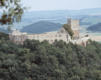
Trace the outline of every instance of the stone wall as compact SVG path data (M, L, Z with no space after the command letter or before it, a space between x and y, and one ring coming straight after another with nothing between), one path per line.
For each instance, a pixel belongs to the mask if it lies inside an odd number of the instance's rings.
M90 38L88 37L84 37L80 38L79 31L79 21L77 20L73 20L69 19L68 22L68 23L71 27L74 33L74 36L73 37L75 38L71 39L71 38L67 31L62 27L59 31L48 32L40 34L31 34L23 33L17 30L15 30L11 33L9 35L10 40L15 43L18 44L23 44L24 41L28 39L33 40L39 40L41 42L45 40L47 40L50 44L54 43L55 40L60 41L61 40L67 43L70 42L74 43L75 44L84 45L85 47L87 40Z
M76 38L79 38L79 32L80 34L79 30L80 30L79 20L75 20L69 19L68 21L68 25L70 25L72 30L73 30L74 36L72 37Z
M41 42L45 40L46 40L50 43L53 43L56 39L58 41L62 40L67 43L68 42L72 39L70 37L68 33L69 32L66 32L64 28L62 28L58 31L48 32L47 33L37 34L29 34L21 33L21 32L17 30L13 31L10 35L9 33L10 40L17 44L23 44L23 43L26 39L33 40L34 39L35 40L39 40Z

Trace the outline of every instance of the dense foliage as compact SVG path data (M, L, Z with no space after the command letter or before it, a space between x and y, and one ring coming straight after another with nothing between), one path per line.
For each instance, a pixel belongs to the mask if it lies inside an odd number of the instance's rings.
M1 32L0 33L0 40L9 40L9 38L8 34Z
M19 22L21 19L21 17L23 13L23 9L24 9L21 5L21 1L19 0L0 0L0 10L2 13L2 15L0 17L0 23L3 24L8 24L6 25L10 24L9 25L13 23L14 22ZM1 14L1 13L0 12L0 14Z
M73 43L66 44L65 42L61 41L57 41L53 44L49 44L47 41L41 42L33 40L29 40L25 41L23 46L14 44L8 40L4 39L0 39L0 80L101 80L101 44L97 43L98 42L89 41L89 44L85 47L77 45L71 44Z

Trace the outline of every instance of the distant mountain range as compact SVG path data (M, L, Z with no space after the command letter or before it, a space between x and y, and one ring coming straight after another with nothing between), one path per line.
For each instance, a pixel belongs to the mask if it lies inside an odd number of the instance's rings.
M26 12L25 15L27 19L30 15L31 18L34 17L35 14L37 18L37 16L47 18L48 17L52 17L53 15L53 19L55 15L55 18L57 14L57 18L59 16L71 16L69 17L74 16L80 15L78 16L83 15L101 15L101 8L90 8L92 9L88 9L74 10L55 10L51 11L53 10L47 11L36 11ZM39 14L40 14L40 15L39 16ZM27 15L29 16L26 16ZM31 16L32 15L34 16Z
M16 23L15 22L14 27L23 31L27 31L23 28L27 28L28 30L29 26L34 25L36 25L33 23L37 23L37 22L39 23L41 21L45 21L45 24L47 20L47 22L58 23L62 24L67 23L67 19L70 18L75 19L79 19L80 21L80 25L90 26L101 22L101 8L91 8L93 9L88 9L74 10L60 10L46 11L36 11L26 12L23 14L22 21L20 23ZM34 26L32 26L36 28L33 29L35 30L30 32L34 32L39 33L36 31L39 31L38 28L37 28ZM46 32L45 30L49 30L48 31L50 30L46 29L46 27L50 29L50 27L46 26L43 26L43 28L45 27L45 29L41 32L45 31ZM56 27L53 27L52 30L56 30Z
M87 28L88 31L97 32L101 32L101 23L97 23L99 24L95 24Z
M33 33L42 33L46 32L53 31L60 29L62 26L63 25L59 23L55 23L47 21L41 21L34 23L25 27L22 29L21 30L22 32Z
M101 17L101 8L91 8L93 9L88 9L74 10L60 10L46 11L37 11L25 12L24 16L23 17L24 22L26 20L30 22L33 22L34 20L36 21L40 20L38 21L43 20L47 20L55 22L63 23L67 20L64 19L71 18L75 18L79 19L86 16L99 16L100 15Z

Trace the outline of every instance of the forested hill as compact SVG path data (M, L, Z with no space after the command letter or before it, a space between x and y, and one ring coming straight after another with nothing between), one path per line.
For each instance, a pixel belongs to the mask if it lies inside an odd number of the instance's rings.
M0 40L3 40L1 39L5 40L9 40L9 35L5 33L1 32L0 33Z
M65 42L61 41L57 41L53 44L49 44L47 41L41 42L33 40L28 40L24 42L24 45L18 45L14 44L8 40L4 39L0 39L0 80L101 80L101 44L97 43L98 42L89 41L89 44L85 47L77 45L71 44L73 43L66 44Z
M25 27L21 30L22 32L33 33L42 33L46 32L53 31L57 30L62 27L62 24L58 23L55 23L47 21L40 21L35 23L34 23Z
M95 24L89 27L88 28L87 30L95 32L101 32L101 23L97 23L99 24Z

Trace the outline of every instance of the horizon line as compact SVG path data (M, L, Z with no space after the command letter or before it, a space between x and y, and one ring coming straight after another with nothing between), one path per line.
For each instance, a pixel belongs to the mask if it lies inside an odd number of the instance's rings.
M97 7L95 8L88 8L76 9L58 9L54 10L56 9L50 10L51 9L47 10L26 10L27 12L36 11L58 11L69 10L74 11L78 10L76 11L80 10L93 9L100 9L101 7Z

